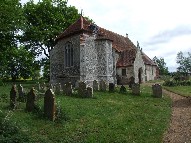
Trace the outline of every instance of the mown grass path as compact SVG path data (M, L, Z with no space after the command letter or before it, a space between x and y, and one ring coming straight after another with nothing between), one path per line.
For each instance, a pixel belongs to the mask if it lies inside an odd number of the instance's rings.
M164 135L163 142L166 143L191 143L191 98L189 97L184 97L179 95L163 89L164 94L168 95L172 100L172 114L169 128L168 129Z

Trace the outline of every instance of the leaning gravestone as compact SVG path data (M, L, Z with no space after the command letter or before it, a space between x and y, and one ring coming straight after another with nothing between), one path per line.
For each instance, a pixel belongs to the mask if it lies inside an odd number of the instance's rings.
M94 91L98 91L98 83L95 79L93 82L93 89Z
M84 82L79 82L78 95L81 97L86 97L86 83Z
M11 90L10 93L10 106L11 108L15 108L16 106L16 85L13 85Z
M110 92L114 92L115 88L115 87L114 83L109 83L109 90Z
M101 80L100 83L100 90L102 91L106 91L106 85L105 81Z
M34 110L35 106L35 98L36 100L35 90L33 87L27 95L26 109L29 113L30 112Z
M126 86L121 85L120 89L120 93L126 93L127 91L125 87Z
M71 96L72 94L72 86L71 82L67 82L64 86L64 90L66 90L64 92L66 96Z
M55 105L55 99L53 91L50 89L49 89L45 92L44 103L44 114L46 118L47 116L50 120L54 121L55 119L56 108Z
M93 96L93 91L92 87L87 87L86 92L86 97L88 98L92 98Z
M154 84L153 86L152 84L153 97L162 98L162 86L159 84Z
M135 95L140 95L140 84L136 83L132 85L132 94Z
M24 92L23 88L21 84L18 85L18 90L19 100L22 101L24 100Z

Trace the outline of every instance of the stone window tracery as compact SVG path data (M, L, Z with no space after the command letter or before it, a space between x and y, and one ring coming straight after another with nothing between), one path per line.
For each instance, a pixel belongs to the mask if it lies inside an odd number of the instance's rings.
M73 56L74 58L73 53L74 55L73 51L74 53L73 47L71 42L67 42L65 45L64 51L65 49L64 54L65 59L64 57L65 61L65 67L69 67L73 66Z

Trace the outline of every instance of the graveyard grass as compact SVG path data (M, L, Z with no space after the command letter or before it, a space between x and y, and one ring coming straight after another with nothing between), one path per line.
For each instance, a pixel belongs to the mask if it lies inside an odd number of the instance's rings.
M164 86L164 88L170 91L178 94L184 96L190 96L191 98L191 86L176 86L172 87Z
M0 94L1 98L0 105L0 112L10 117L8 118L2 119L14 123L19 129L18 137L25 136L20 142L39 142L43 143L62 142L74 142L78 143L91 142L115 142L122 143L120 142L149 143L158 143L162 142L163 135L169 124L171 111L171 100L166 95L162 98L155 98L151 97L151 88L147 86L141 86L141 96L132 96L129 90L127 94L121 94L117 92L112 93L108 92L94 92L94 98L79 98L60 95L56 95L56 105L59 110L58 116L58 120L54 122L48 120L43 117L43 98L39 97L37 104L38 107L35 112L29 113L25 111L26 104L20 102L16 110L10 113L8 108L9 104L9 100L7 100L7 96L9 97L11 86L0 86ZM1 130L0 132L0 143L2 138ZM23 86L25 88L24 83Z

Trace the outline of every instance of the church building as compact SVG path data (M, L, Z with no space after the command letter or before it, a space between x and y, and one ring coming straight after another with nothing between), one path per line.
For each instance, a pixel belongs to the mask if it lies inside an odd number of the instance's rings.
M127 36L125 37L113 32L100 27L88 21L83 17L81 16L78 20L71 25L62 33L57 37L56 41L57 43L53 50L51 50L50 55L50 83L63 83L70 82L74 85L78 81L84 81L91 86L94 80L98 81L103 80L108 83L123 84L128 84L133 77L135 83L142 83L146 81L153 80L158 77L158 70L157 66L142 50L139 46L138 41L136 47Z

